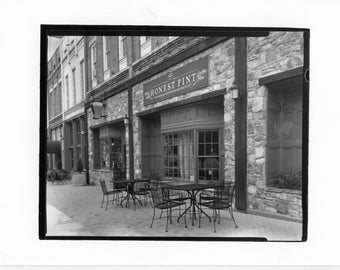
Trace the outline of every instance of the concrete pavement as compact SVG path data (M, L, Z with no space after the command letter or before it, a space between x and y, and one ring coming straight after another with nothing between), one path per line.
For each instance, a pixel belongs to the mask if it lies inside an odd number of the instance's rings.
M105 207L100 208L102 196L101 188L98 186L74 186L68 184L66 185L47 185L47 236L54 236L157 236L164 237L168 236L187 237L264 237L270 240L299 241L302 236L302 224L294 222L280 220L236 212L234 213L238 228L236 229L227 212L222 214L229 219L221 219L221 224L216 224L217 228L217 234L213 230L213 223L209 223L208 218L202 218L201 228L198 228L198 220L194 222L196 226L192 226L188 215L187 218L188 228L185 229L183 219L178 224L175 217L173 224L169 224L169 229L167 233L165 232L166 218L159 219L155 219L152 229L150 226L153 210L150 204L143 206L138 205L136 212L132 204L129 209L110 204L106 212ZM156 212L156 216L159 216L160 210Z

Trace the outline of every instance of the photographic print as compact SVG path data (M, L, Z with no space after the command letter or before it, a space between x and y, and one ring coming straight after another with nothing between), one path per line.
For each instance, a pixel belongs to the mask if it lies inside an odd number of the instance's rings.
M309 30L305 29L170 27L66 26L42 25L41 30L41 105L40 200L40 239L101 239L176 240L295 241L307 241L307 198L309 63Z

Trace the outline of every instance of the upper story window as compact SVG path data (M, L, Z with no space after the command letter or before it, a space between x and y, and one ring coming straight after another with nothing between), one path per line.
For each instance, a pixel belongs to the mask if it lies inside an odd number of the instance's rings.
M119 36L119 70L126 68L127 64L127 38L124 36Z
M80 93L81 95L81 100L85 99L84 98L85 86L85 65L84 60L81 60L80 62L80 66L81 82L81 89Z
M73 86L72 84L73 90L73 104L76 104L76 90L77 92L76 87L76 68L73 68L72 71L72 82Z
M53 105L54 115L55 117L58 113L58 109L59 99L57 88L57 84L54 85L53 96L52 94L53 98Z
M66 108L68 109L70 104L69 103L69 77L67 74L65 77L65 81L66 97Z
M58 83L58 95L59 99L58 110L58 114L62 112L62 84L61 79Z
M96 77L96 45L97 44L93 43L90 48L91 56L91 77L93 81Z
M151 36L142 36L140 37L141 51L141 57L145 56L147 54L150 52L151 52Z
M109 51L107 47L107 40L106 36L103 36L103 68L105 72L108 68L109 56Z

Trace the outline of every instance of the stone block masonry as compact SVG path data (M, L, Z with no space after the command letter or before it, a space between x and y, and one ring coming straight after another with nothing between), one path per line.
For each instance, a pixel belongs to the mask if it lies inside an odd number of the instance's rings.
M135 115L138 113L162 106L205 94L214 91L229 87L232 83L234 76L234 39L230 39L188 59L169 69L152 77L145 81L136 85L132 88L133 92L133 116L134 168L135 177L141 177L142 170L141 165L141 120ZM170 98L166 100L145 106L143 103L143 84L149 81L157 78L173 70L181 67L189 63L197 60L208 55L209 59L209 74L208 78L209 82L209 86L205 88ZM234 179L234 114L233 110L234 106L233 102L229 94L225 94L225 121L224 143L226 147L225 154L225 177L231 181L235 180Z
M266 135L267 107L267 87L259 85L259 78L275 74L299 67L303 65L303 32L272 32L268 37L248 38L248 107L247 122L248 130L247 135L248 169L247 173L248 177L248 207L251 209L256 209L269 212L289 215L295 218L302 218L301 195L300 191L271 188L266 187L266 175L265 171L266 159Z

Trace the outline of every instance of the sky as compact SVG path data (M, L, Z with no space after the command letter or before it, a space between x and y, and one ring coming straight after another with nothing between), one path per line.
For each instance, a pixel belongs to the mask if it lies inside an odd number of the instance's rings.
M60 38L50 37L49 35L48 40L48 59L49 61L51 57L60 43L61 41L61 39Z

